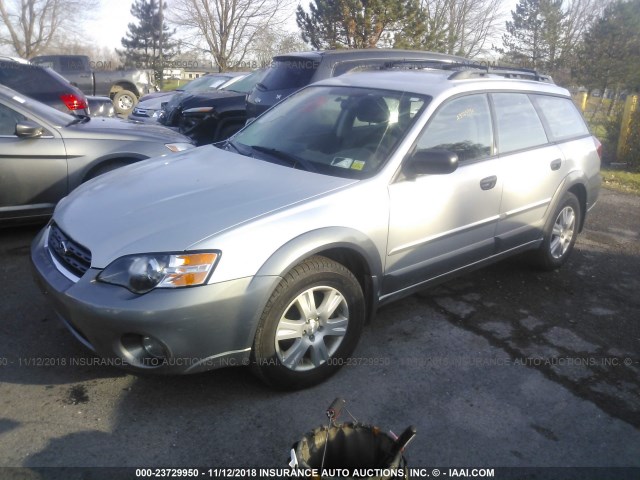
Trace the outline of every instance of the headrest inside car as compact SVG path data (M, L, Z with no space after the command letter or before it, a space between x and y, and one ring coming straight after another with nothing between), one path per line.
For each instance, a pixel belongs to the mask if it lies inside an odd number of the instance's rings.
M355 107L356 115L355 115L358 121L370 123L377 123L388 122L390 114L387 104L382 98L378 97L367 96L360 100Z

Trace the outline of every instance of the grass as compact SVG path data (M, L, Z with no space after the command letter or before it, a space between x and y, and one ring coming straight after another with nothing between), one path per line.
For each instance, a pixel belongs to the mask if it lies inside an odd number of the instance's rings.
M167 91L174 90L179 87L184 85L190 81L191 80L182 80L170 79L166 79L163 86L162 91Z
M640 195L640 172L631 172L620 170L616 170L608 168L603 168L601 172L603 180L603 186L610 189L626 193L631 193L636 195Z

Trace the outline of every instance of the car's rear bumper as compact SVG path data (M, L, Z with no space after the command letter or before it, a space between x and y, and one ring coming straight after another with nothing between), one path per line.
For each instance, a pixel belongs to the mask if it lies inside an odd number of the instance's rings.
M90 268L76 283L66 277L54 263L46 245L46 227L34 240L31 250L34 278L68 328L79 341L102 357L112 360L114 365L139 371L180 374L208 370L226 366L247 365L258 320L270 293L281 278L272 276L248 277L222 283L182 289L157 289L143 295L136 295L122 287L97 282L96 277L101 270ZM141 343L144 336L152 337L164 347L165 358L155 358L149 355Z

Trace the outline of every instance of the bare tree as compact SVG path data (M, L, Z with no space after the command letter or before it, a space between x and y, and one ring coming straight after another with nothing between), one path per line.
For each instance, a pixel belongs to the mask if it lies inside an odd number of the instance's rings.
M78 24L79 12L90 12L97 4L97 0L0 0L0 45L9 45L18 56L29 59L43 52L49 47L56 36L63 30L67 33L74 31L74 26Z
M570 0L565 3L566 18L564 36L564 50L573 50L582 40L585 33L602 14L605 8L610 4L612 0Z
M171 6L171 13L173 24L190 29L194 37L199 37L203 38L209 51L212 55L221 71L225 71L236 65L241 65L250 52L253 41L263 27L267 25L272 28L276 28L287 20L285 16L290 9L292 0L175 0Z
M420 0L418 13L414 18L415 22L410 22L404 32L396 38L396 46L428 49L444 53L459 55L472 58L480 55L490 50L492 41L499 35L503 17L502 6L503 0Z
M282 32L271 28L267 26L259 30L254 38L250 49L249 56L252 60L247 65L261 68L267 66L271 63L273 56L280 54L306 50L309 48L302 40L299 33L287 32Z

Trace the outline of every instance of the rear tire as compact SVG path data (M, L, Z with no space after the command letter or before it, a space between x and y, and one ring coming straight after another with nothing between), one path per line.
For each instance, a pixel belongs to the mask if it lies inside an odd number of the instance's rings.
M535 253L533 259L536 266L544 270L554 270L566 263L572 251L577 238L579 226L581 222L582 214L580 204L576 196L572 192L567 192L556 209L545 229L543 241L539 248Z
M316 385L335 373L346 361L357 345L365 320L365 303L361 287L354 275L344 266L325 257L313 256L298 265L285 275L270 298L262 314L256 334L252 352L252 367L257 376L273 387L284 389L299 389Z
M114 108L117 114L122 115L129 115L132 111L138 101L137 96L132 92L128 90L120 90L114 95L113 100Z

